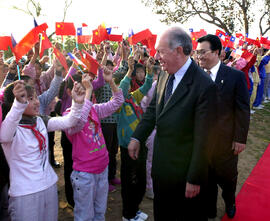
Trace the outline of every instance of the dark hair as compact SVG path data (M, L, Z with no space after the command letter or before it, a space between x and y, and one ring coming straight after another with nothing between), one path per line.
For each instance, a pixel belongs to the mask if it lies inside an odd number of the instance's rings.
M14 93L13 95L14 83L15 82L11 83L5 88L4 93L4 101L2 105L2 119L3 121L10 110L15 98ZM27 93L27 97L28 97L32 96L35 92L35 89L29 85L26 84L25 87Z
M114 66L113 62L111 60L107 60L106 65L106 66L111 65L109 66Z
M71 77L68 78L66 88L72 90L74 85L74 82L72 81L75 80L73 81L80 82L82 81L82 75L80 74L75 74L74 76L73 74L72 78ZM74 78L72 79L74 80L71 79Z
M37 60L36 59L35 64L38 64L40 67L41 69L42 67L41 63Z
M141 69L140 68L144 70L145 73L146 71L146 70L145 66L140 63L135 63L134 66L134 71L132 72L132 76L136 76L136 73L137 69Z
M219 51L218 55L220 55L221 54L222 46L221 42L218 36L210 34L208 34L202 37L197 40L198 43L202 43L202 42L206 41L210 43L210 49L213 51L219 50L217 51Z
M22 80L26 83L28 83L29 80L32 79L30 76L26 75L21 75L20 78L20 80ZM14 79L14 81L18 80L18 76L17 75Z

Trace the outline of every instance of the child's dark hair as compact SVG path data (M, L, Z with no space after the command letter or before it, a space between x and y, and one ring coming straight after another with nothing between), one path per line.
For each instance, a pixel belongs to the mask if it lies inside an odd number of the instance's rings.
M11 83L5 88L4 93L4 101L2 105L2 119L4 120L7 114L10 110L15 98L14 93L13 95L14 83ZM32 96L35 92L35 89L29 85L25 85L25 88L27 93L27 97L28 97Z
M78 82L81 82L82 80L82 75L80 74L76 74L72 76L73 80L71 78L69 77L68 79L66 88L72 90L74 85L73 79L74 81Z
M132 76L136 76L136 72L138 68L139 70L141 67L144 71L145 73L146 71L146 69L144 65L140 63L136 63L134 66L134 70L132 74Z
M106 66L111 65L109 66L114 66L113 62L111 60L107 60L106 65Z
M41 63L37 60L36 59L35 64L37 64L41 67L42 67Z
M28 83L29 80L32 79L30 76L26 75L21 75L20 78L20 80L22 80L26 83ZM17 75L14 79L14 81L18 80L18 76Z

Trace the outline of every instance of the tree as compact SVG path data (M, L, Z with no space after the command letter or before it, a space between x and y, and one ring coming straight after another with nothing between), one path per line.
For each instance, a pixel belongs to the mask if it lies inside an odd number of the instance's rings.
M41 10L42 10L41 6L39 2L35 2L34 0L28 0L26 6L27 8L25 9L19 8L16 6L14 6L11 8L25 12L27 14L32 16L33 17L39 17L41 14Z
M142 0L145 5L152 8L153 11L157 14L163 15L165 17L161 21L168 24L176 22L185 23L191 18L197 15L203 20L211 24L215 25L230 34L236 31L244 29L245 33L248 33L250 24L254 19L254 15L251 10L251 5L255 4L255 0L204 0L200 1L194 0Z
M259 23L260 33L263 37L270 29L270 17L269 13L270 7L270 0L264 0L264 4L262 4L263 8L261 9L262 15L259 20ZM266 27L265 28L262 26L266 25Z
M26 5L26 9L18 8L17 6L13 6L13 9L19 10L24 12L29 15L35 18L39 17L41 15L41 11L42 9L41 5L39 1L32 0L28 0ZM72 1L74 0L65 0L64 6L63 17L62 22L64 22L66 17L67 11L70 7L72 5ZM48 36L51 41L51 37L56 33L54 32Z

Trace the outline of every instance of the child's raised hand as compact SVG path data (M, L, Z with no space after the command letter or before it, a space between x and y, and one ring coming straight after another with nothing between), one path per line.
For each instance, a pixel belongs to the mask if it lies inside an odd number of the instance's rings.
M83 74L85 75L82 75L82 84L86 91L87 90L91 90L92 92L93 88L91 81L93 80L91 76L87 74Z
M146 69L148 74L153 74L153 67L155 63L155 59L153 57L149 57L146 63Z
M71 93L72 95L73 100L77 103L82 104L84 102L85 94L85 90L80 83L76 82L75 81L74 86Z
M24 81L20 80L18 80L14 82L14 84L13 93L16 99L21 103L27 103L27 90L26 92Z
M130 71L133 71L134 69L134 63L135 65L134 57L133 56L129 56L128 61L128 66Z
M105 66L104 68L104 72L103 77L106 82L111 82L112 81L113 71L109 69Z

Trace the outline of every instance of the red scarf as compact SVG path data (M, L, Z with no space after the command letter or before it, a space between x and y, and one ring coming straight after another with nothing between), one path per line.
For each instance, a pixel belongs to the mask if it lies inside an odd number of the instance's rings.
M46 140L44 136L36 129L36 123L32 125L19 125L24 128L31 129L34 135L37 139L39 143L39 148L41 153L42 151L42 150L46 148Z
M135 111L135 113L138 119L140 119L140 117L143 113L143 112L142 108L138 105L134 103L133 98L132 97L128 99L124 99L126 100L124 101L130 104L131 104Z

